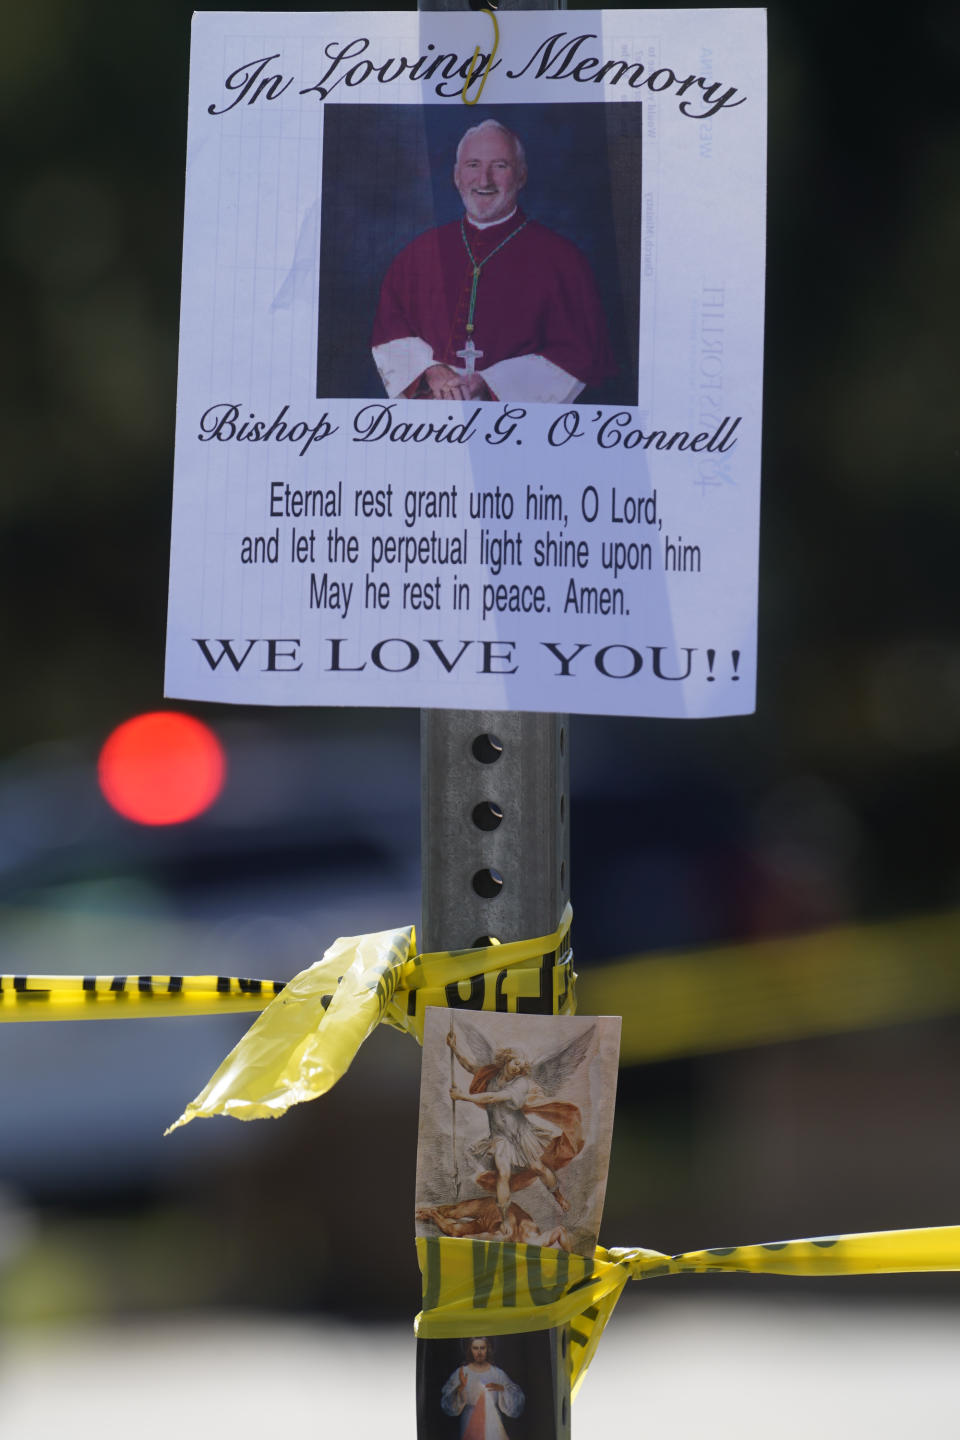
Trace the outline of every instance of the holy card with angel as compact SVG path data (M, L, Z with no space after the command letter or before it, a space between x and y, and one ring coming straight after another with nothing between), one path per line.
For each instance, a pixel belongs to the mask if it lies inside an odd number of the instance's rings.
M597 1241L609 1163L619 1050L620 1018L525 1016L491 1012L432 1009L426 1012L421 1087L416 1199L416 1235L442 1235L552 1246L591 1256Z

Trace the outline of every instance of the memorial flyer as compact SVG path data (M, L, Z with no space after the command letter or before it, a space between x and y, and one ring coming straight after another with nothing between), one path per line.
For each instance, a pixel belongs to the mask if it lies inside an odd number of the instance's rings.
M680 717L750 713L755 695L764 266L766 72L763 10L505 12L496 42L487 13L197 14L193 23L166 691L173 698L233 703L478 708Z

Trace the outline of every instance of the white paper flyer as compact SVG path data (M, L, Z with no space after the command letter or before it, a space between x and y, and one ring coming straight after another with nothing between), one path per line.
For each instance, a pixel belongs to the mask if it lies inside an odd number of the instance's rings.
M699 718L751 712L755 694L764 265L766 102L765 16L761 10L505 12L495 53L489 14L197 14L193 28L166 692L170 697L231 703L479 708Z

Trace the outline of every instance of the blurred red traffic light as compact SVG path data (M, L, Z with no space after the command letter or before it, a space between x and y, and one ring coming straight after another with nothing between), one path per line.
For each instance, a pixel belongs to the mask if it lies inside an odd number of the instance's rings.
M101 749L98 765L99 784L108 803L123 816L143 825L170 825L193 819L207 809L220 794L225 779L226 763L222 745L214 733L199 720L177 712L153 712L134 717L114 729Z

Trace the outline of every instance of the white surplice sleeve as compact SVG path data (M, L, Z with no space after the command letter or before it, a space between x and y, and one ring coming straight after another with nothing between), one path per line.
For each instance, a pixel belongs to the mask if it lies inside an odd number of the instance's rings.
M402 396L427 368L435 363L432 349L424 340L414 335L375 345L372 350L373 358L388 397L392 399Z
M525 1402L525 1395L520 1386L515 1383L500 1369L494 1367L494 1381L503 1385L503 1391L494 1393L498 1406L502 1413L511 1418L516 1418L522 1414Z
M441 1408L447 1415L459 1416L462 1412L466 1403L466 1385L462 1391L458 1388L460 1384L460 1371L458 1367L451 1375L443 1387L441 1394Z
M481 372L491 392L500 400L509 401L572 403L585 388L583 382L542 355L523 355L494 363Z

